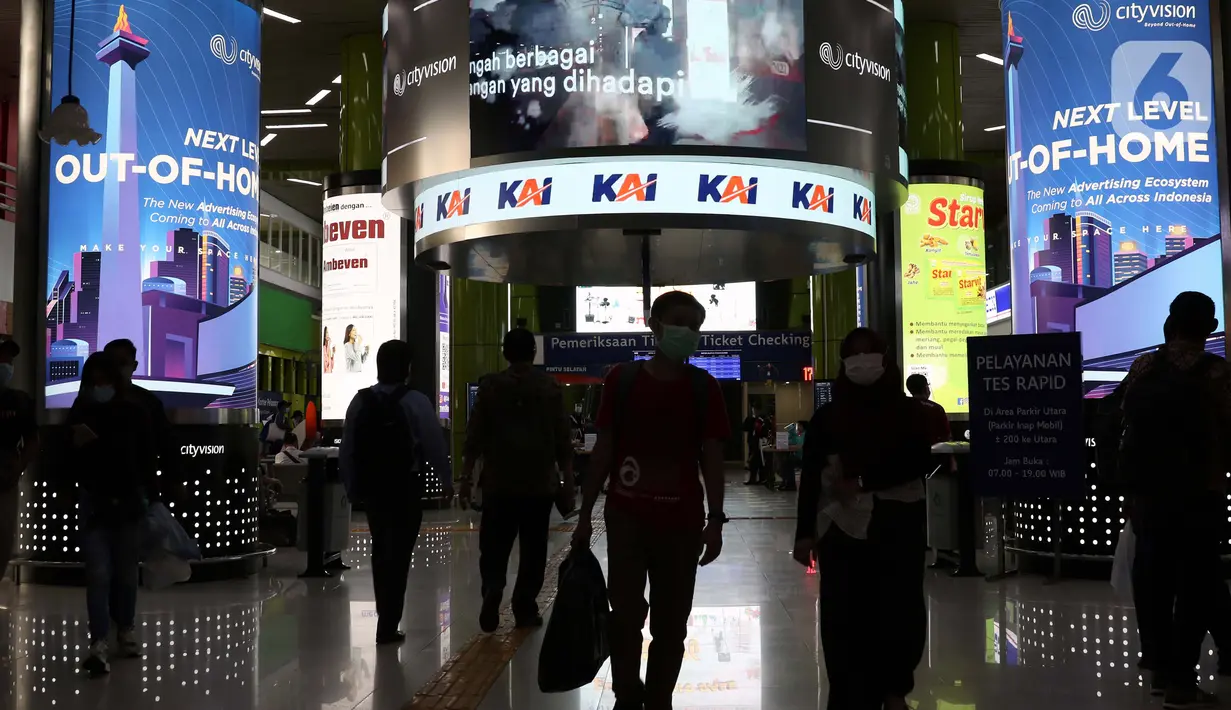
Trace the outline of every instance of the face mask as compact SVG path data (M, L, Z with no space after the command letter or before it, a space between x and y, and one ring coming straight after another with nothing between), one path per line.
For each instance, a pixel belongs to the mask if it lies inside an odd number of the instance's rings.
M7 387L13 376L14 370L12 363L0 363L0 388Z
M685 326L663 325L663 335L659 338L658 347L668 358L681 362L685 361L696 352L700 337L700 333Z
M865 386L875 383L884 374L885 368L883 362L884 356L877 353L855 355L848 357L843 360L846 376L855 384Z
M112 400L115 395L115 390L114 386L107 385L105 386L97 386L93 388L92 395L96 402L101 403L106 403Z

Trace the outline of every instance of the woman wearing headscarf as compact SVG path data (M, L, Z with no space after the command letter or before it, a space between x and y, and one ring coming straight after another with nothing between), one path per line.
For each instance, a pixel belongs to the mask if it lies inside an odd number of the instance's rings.
M851 332L841 344L842 363L832 402L816 412L808 428L798 500L798 521L794 558L804 566L817 561L820 578L820 631L830 689L829 710L903 710L914 685L913 673L923 655L926 633L924 588L926 517L924 478L931 465L929 428L922 407L904 393L900 373L883 340L876 332L862 327Z
M98 352L87 359L83 367L80 390L67 418L72 436L72 471L80 490L79 521L87 583L87 601L90 648L82 666L91 677L109 673L109 657L135 658L141 655L134 629L142 530L149 499L156 494L156 460L145 440L151 424L144 408L117 394L116 388L123 381L113 360ZM112 620L118 626L115 646L108 644Z

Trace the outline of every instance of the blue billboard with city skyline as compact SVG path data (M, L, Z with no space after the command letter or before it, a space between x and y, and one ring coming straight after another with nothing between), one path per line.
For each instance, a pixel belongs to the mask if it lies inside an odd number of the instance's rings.
M1221 238L1209 3L1144 3L1121 0L1002 0L1007 113L1006 146L1011 233L1012 320L1015 333L1067 332L1079 329L1078 307L1117 291L1114 301L1126 310L1120 316L1129 320L1148 309L1133 309L1133 297L1168 300L1184 290L1202 290L1222 306L1221 245L1199 248ZM1140 336L1133 349L1147 349L1162 343L1162 319L1135 327ZM1195 259L1216 259L1219 268L1210 269L1170 268L1181 256L1191 253ZM1083 347L1106 357L1106 347L1083 340ZM1148 291L1135 285L1146 272L1153 274ZM1180 276L1193 273L1207 275L1200 284Z
M70 28L70 0L55 0L51 94L78 96L101 139L89 146L52 144L48 196L48 290L46 308L46 390L48 407L69 407L75 397L84 359L115 339L128 339L137 347L137 379L172 407L255 408L256 402L257 314L256 299L259 209L260 12L244 0L76 0L75 27Z

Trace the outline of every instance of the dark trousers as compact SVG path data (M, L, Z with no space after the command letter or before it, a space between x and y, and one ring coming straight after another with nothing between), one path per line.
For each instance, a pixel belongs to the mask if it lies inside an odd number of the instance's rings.
M1196 667L1200 659L1200 649L1206 633L1218 616L1220 603L1219 584L1228 592L1219 574L1219 497L1213 494L1202 499L1177 503L1143 505L1137 516L1140 521L1134 571L1134 583L1144 664L1160 671L1167 686L1184 687L1196 684Z
M372 542L372 570L379 634L396 631L402 618L409 572L413 553L424 514L417 504L369 504L367 514Z
M750 481L760 481L765 474L766 463L764 456L764 452L760 445L760 440L750 439L746 441L749 450L748 467L750 475Z
M480 568L483 597L501 594L506 586L508 563L515 537L519 544L519 563L512 601L514 614L519 618L531 618L538 614L537 597L544 583L551 508L555 500L549 496L536 496L532 497L491 495L485 496L480 529Z
M637 518L609 510L606 514L608 545L608 590L611 607L609 627L613 691L618 701L634 704L643 702L646 710L669 710L683 660L701 547L701 529L662 529ZM648 650L648 663L644 683L640 676L643 634L648 612L652 640ZM648 603L644 593L648 579L650 591Z
M828 710L880 710L887 697L906 697L914 688L914 671L922 658L926 639L926 604L923 590L926 536L926 504L876 500L866 540L857 540L832 525L820 542L818 565L820 573L820 632L829 684Z

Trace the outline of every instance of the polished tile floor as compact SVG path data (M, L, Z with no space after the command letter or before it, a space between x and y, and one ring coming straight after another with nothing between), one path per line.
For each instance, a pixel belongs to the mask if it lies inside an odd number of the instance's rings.
M0 708L18 710L53 708L151 708L248 710L395 710L404 706L478 631L477 516L453 510L430 514L415 560L404 625L409 640L401 649L375 649L375 621L366 532L358 524L347 559L355 568L334 580L298 580L303 559L292 552L279 553L261 575L247 580L182 586L141 596L139 626L145 659L115 663L109 678L88 682L77 668L86 637L82 590L0 582ZM935 576L928 581L929 641L913 703L924 710L1061 710L1162 707L1145 696L1136 667L1137 647L1133 609L1119 602L1106 583L1070 580L1053 586L1030 576L997 584ZM791 562L793 497L743 485L731 478L728 510L733 517L721 560L700 573L686 661L676 697L676 709L822 710L825 679L818 662L816 578ZM543 696L536 691L539 632L527 638L480 706L485 710L609 710L613 704L605 668L590 686L570 694ZM1202 668L1213 690L1215 657L1210 649ZM550 542L556 550L567 543L568 533L557 532ZM598 540L595 553L605 558L605 540Z

